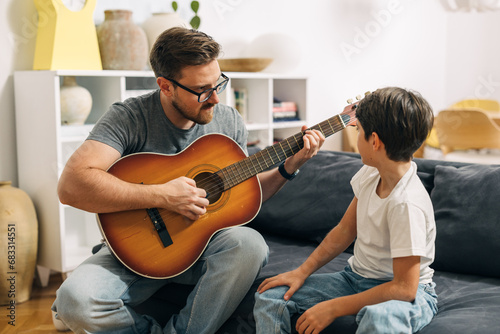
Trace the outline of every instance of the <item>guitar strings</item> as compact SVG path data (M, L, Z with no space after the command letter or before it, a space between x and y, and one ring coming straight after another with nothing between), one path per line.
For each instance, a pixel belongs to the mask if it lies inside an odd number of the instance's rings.
M211 193L221 188L227 190L224 186L224 180L227 180L230 188L242 182L279 162L285 160L280 158L279 154L276 148L280 148L286 158L296 153L292 149L300 149L303 143L298 143L296 136L300 136L300 141L302 140L303 132L301 132L282 141L266 149L262 150L251 156L241 160L216 172L215 174L221 174L225 176L223 179L222 175L219 180L223 182L217 182L213 188L204 189L209 193ZM323 124L330 121L330 119L319 124L311 128L318 127L321 132L327 137L349 126L355 122L354 111L351 111L351 113L346 115L350 116L349 121L345 124L338 122L333 126L329 123L329 128L331 129L331 133L321 130L321 124ZM211 183L212 175L198 182L197 187L203 188ZM278 162L274 161L270 154L272 148L275 152ZM242 173L237 169L235 165L242 167L241 170L245 173L244 177L238 178ZM297 144L292 147L290 146L289 142L292 137ZM280 144L283 142L287 142L289 147L285 149ZM251 160L256 160L259 168L257 168L255 163ZM259 160L263 162L265 168L260 164ZM255 171L255 173L251 171L252 167ZM247 162L252 166L249 168ZM338 115L332 118L334 118L342 115ZM243 164L247 165L245 169ZM231 167L234 171L230 171ZM266 157L266 152L269 158Z

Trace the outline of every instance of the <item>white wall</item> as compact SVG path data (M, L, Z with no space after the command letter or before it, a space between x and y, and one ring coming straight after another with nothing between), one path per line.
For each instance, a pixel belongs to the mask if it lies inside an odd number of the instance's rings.
M446 45L447 58L446 69L446 91L447 102L452 103L465 98L479 98L500 100L500 12L476 13L455 13L448 18L448 28L451 32Z
M299 60L296 66L286 66L290 72L310 76L309 92L311 117L314 124L340 112L347 99L382 86L396 85L420 91L429 101L436 111L460 98L473 95L476 90L482 92L481 83L489 80L493 90L489 95L499 99L500 76L499 65L500 48L495 37L500 27L499 12L489 14L447 12L438 0L320 0L312 1L282 0L202 0L199 15L202 21L200 29L211 35L222 44L226 57L250 55L249 46L264 35L286 35L276 45L292 39L293 44L283 46L290 56L283 59ZM0 144L0 180L17 180L13 83L12 75L15 70L28 70L32 67L36 30L36 11L32 0L0 0ZM145 0L140 2L129 0L99 0L94 14L96 25L102 22L104 9L124 8L133 10L135 23L142 23L152 12L170 10L169 1ZM179 0L181 16L188 20L193 16L187 0ZM327 148L339 149L341 136L335 135L327 141ZM263 49L275 56L276 46ZM260 47L259 55L266 55ZM37 87L25 87L28 91Z

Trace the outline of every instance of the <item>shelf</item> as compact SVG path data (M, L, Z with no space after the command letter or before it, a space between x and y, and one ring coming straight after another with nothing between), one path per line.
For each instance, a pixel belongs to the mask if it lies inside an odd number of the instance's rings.
M121 70L63 70L47 71L43 70L41 71L22 71L20 72L41 73L52 73L56 76L75 76L82 77L86 76L99 77L149 77L154 76L154 71L135 71L129 70L125 71Z
M274 129L281 129L295 127L299 127L299 128L306 124L306 122L302 120L298 120L294 121L283 121L273 122L272 127Z
M264 123L247 123L245 124L248 131L265 130L269 128L268 124Z
M60 127L61 131L61 142L67 143L78 142L83 142L88 136L94 125L95 124L85 124L83 125L63 125Z

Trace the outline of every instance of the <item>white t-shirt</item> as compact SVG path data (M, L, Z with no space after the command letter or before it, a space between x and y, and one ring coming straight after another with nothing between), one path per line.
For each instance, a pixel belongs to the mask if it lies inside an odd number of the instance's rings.
M380 198L375 192L381 176L375 167L363 166L357 174L352 178L351 183L354 193L358 200L357 209L357 238L354 248L354 255L348 261L354 272L364 277L390 281L393 277L392 258L412 256L420 256L420 283L424 284L432 282L433 270L429 266L434 261L435 249L434 245L436 232L433 207L429 196L417 174L417 165L411 161L411 167L401 179L387 198Z

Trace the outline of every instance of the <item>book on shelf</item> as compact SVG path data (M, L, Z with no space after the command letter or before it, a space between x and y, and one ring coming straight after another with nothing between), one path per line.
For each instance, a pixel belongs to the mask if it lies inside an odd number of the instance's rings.
M297 106L295 102L287 101L281 101L274 98L273 107L273 121L284 121L299 120L298 114L298 110Z
M243 120L248 121L247 116L248 96L247 89L245 88L234 88L234 105L235 107L241 115L243 119Z

